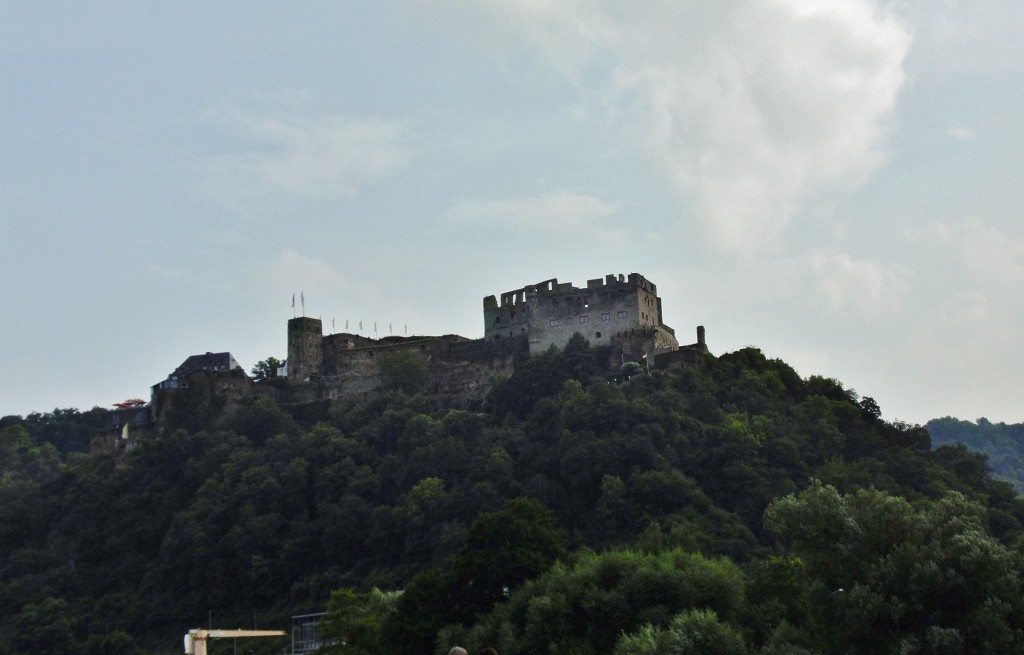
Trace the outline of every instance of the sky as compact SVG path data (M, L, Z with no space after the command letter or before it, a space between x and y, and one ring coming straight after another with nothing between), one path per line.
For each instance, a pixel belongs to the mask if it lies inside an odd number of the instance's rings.
M686 344L702 324L715 355L753 346L792 365L802 376L825 375L877 401L885 419L921 423L942 416L1024 422L1024 222L1024 4L1017 0L653 0L639 4L593 0L234 2L0 2L0 415L100 406L142 396L191 354L228 351L247 369L268 356L286 357L286 322L297 312L364 333L483 335L482 298L551 278L585 287L587 279L638 271L658 286L666 321Z

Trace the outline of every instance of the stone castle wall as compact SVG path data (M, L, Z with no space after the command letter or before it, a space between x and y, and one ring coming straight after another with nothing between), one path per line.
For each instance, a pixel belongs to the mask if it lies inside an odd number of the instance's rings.
M469 339L455 335L428 337L386 337L380 340L347 333L323 336L321 320L304 317L288 321L288 382L310 384L301 389L296 387L293 393L305 400L348 397L367 398L382 391L381 359L390 353L409 352L423 359L429 378L425 392L452 406L465 405L471 398L483 396L499 378L510 375L516 353L527 352L535 354L553 347L562 349L577 332L594 347L609 346L613 364L642 360L680 349L673 330L663 322L661 302L654 284L636 273L614 276L589 280L585 289L552 279L501 294L500 302L492 295L484 299L485 336L481 339Z
M347 333L324 336L320 319L297 318L289 321L289 346L288 381L295 383L311 383L316 392L306 394L305 400L349 397L368 398L382 391L381 361L390 354L398 352L410 353L422 359L428 371L428 382L424 391L446 405L465 406L471 398L484 395L493 385L497 379L511 374L515 353L526 350L525 339L509 339L499 344L490 344L481 339L472 340L456 335L433 337L388 337L378 340ZM292 356L300 358L297 366L292 366Z
M621 343L625 335L653 331L654 337L650 345L650 352L668 352L679 347L673 330L664 324L656 286L639 274L632 273L627 277L620 275L588 280L586 288L578 288L569 283L560 283L553 279L501 294L499 302L493 295L484 298L485 340L492 341L525 336L531 353L543 352L552 346L563 349L574 334L579 333L594 346L616 345Z

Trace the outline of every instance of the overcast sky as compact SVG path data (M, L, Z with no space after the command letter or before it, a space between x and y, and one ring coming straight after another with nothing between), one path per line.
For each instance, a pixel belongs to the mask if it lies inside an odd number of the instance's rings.
M580 285L605 274L639 272L658 285L666 321L687 344L701 324L716 355L750 345L793 365L802 376L827 375L877 400L885 418L919 422L942 416L1024 422L1024 223L1024 3L1019 0L671 0L636 3L564 0L393 2L0 2L0 415L100 405L143 396L191 353L230 351L247 370L265 356L285 357L292 293L304 293L306 314L380 333L483 335L482 298L553 277Z

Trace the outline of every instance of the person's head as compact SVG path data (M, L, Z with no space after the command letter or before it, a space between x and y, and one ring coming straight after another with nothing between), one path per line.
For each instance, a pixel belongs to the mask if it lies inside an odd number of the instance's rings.
M456 646L450 650L448 655L468 655L468 652L463 647Z

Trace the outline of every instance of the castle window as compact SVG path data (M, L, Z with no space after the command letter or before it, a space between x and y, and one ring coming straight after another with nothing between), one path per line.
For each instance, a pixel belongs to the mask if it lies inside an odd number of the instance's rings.
M624 319L627 318L627 311L618 311L618 315L616 316L620 319Z
M566 324L569 325L573 325L574 321L574 319L570 317L566 319Z
M610 314L609 312L605 312L601 314L601 319L602 321L606 321L610 320Z
M583 315L579 317L579 324L583 324L587 323L588 319L588 315Z
M553 327L558 326L559 322L558 319L551 319L549 323L550 326Z
M600 332L596 332L595 334L595 338L599 339L602 337L602 333Z

